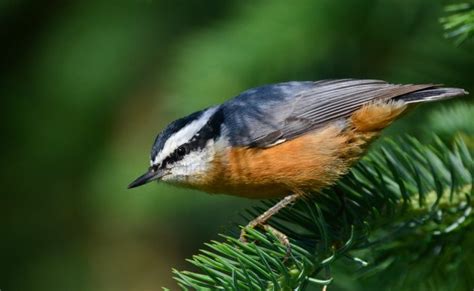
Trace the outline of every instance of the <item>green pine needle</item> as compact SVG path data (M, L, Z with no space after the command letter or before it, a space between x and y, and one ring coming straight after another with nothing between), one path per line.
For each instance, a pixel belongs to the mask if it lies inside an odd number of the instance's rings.
M325 286L338 279L331 276L331 268L338 262L345 262L353 265L353 271L363 278L378 276L385 270L398 264L403 253L415 245L418 249L411 256L421 260L418 254L439 251L440 244L448 243L453 236L472 226L474 163L471 153L462 139L457 139L450 148L437 138L434 145L423 145L411 136L396 140L389 140L379 149L372 152L354 167L351 172L333 187L284 209L270 221L271 225L288 236L291 243L291 255L287 256L286 249L273 234L259 230L247 229L249 243L245 244L231 236L223 236L223 242L214 241L206 244L207 248L188 261L199 269L199 273L173 270L176 280L183 289L204 290L304 290L308 285ZM263 202L263 207L250 212L249 219L277 201ZM421 248L412 242L426 241Z
M461 3L457 4L448 5L445 7L445 11L448 15L439 19L443 26L445 33L445 38L454 38L456 43L460 44L469 39L473 37L474 31L474 3Z

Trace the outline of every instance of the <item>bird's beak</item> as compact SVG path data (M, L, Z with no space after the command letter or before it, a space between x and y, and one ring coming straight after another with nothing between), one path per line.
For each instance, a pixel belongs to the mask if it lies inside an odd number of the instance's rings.
M136 179L133 182L128 185L128 189L134 188L145 184L158 179L162 178L165 174L164 170L159 170L155 171L150 168L147 172Z

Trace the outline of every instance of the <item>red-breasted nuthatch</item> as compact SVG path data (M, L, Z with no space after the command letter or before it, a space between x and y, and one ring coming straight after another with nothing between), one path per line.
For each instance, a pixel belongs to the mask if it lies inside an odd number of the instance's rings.
M249 226L263 225L274 213L307 193L312 193L330 185L347 172L351 165L361 157L368 145L382 130L409 108L416 104L446 99L467 94L462 88L444 88L434 84L411 85L396 85L377 80L364 80L345 79L311 82L290 82L268 85L248 90L223 104L211 107L174 121L158 135L153 145L149 171L130 184L129 189L156 180L213 193L224 193L252 198L286 197L254 221Z

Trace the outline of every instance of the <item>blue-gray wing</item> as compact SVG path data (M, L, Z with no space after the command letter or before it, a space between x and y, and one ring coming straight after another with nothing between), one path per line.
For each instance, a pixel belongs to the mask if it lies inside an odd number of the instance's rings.
M320 128L331 122L344 120L365 104L378 100L390 100L417 91L433 87L433 85L394 85L378 80L366 80L342 79L340 80L326 80L314 82L291 82L268 85L248 90L223 104L222 108L224 112L225 126L222 130L227 131L231 144L235 146L266 147L294 138L306 132Z

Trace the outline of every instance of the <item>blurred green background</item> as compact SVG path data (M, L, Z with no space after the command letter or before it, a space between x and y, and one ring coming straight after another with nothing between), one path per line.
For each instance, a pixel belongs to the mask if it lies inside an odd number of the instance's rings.
M190 269L185 261L207 241L230 228L242 209L257 202L234 197L216 196L155 184L132 190L126 190L127 184L147 168L149 151L154 137L168 122L209 105L219 103L252 86L290 80L312 80L343 77L384 79L396 83L442 83L474 91L474 48L470 42L458 47L444 37L438 18L443 15L443 1L422 0L274 1L150 1L140 0L118 1L62 1L2 0L0 4L0 107L1 129L0 287L2 291L31 290L160 290L160 286L177 287L171 278L171 267ZM441 135L446 124L436 124L436 114L452 110L455 116L474 113L469 97L464 100L424 106L393 127L388 134L410 133L427 140L435 126Z

